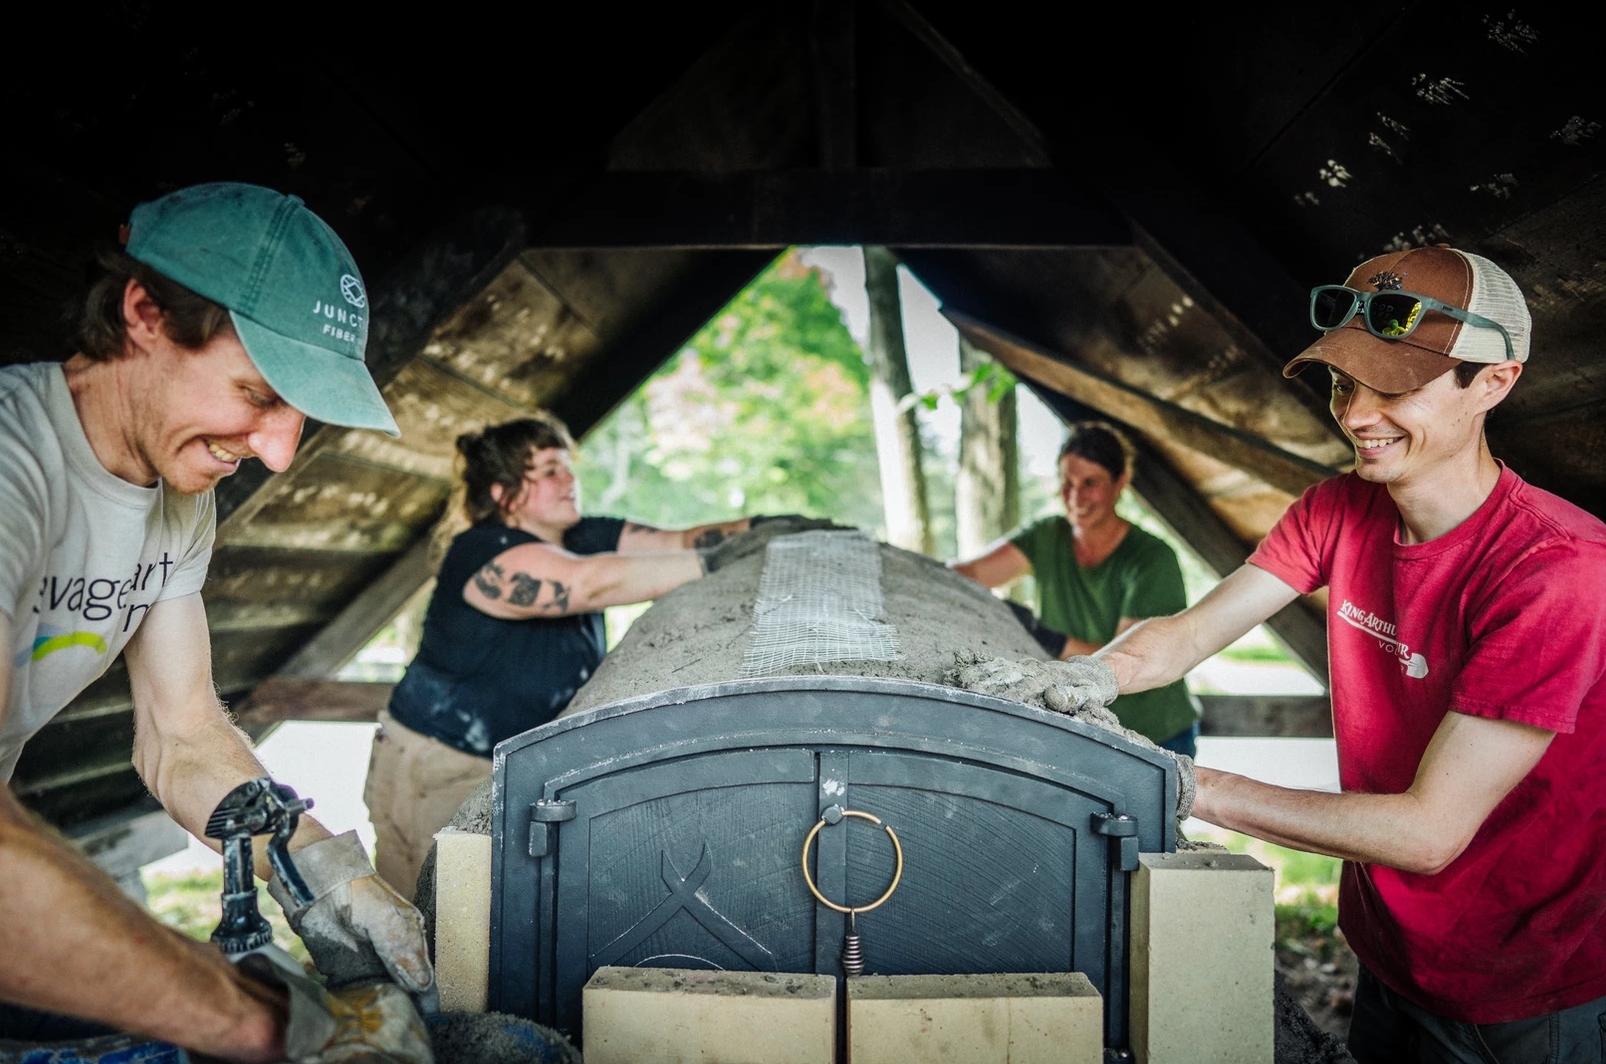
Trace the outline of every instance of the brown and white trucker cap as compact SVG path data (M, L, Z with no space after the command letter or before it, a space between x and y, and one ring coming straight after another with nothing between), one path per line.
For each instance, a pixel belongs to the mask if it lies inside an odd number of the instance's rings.
M1422 386L1454 368L1458 361L1497 363L1507 360L1504 340L1497 329L1469 324L1430 310L1410 335L1398 340L1378 338L1368 331L1359 313L1343 327L1327 333L1284 367L1284 377L1293 377L1311 361L1325 364L1377 391L1396 395ZM1344 286L1363 292L1395 290L1427 296L1500 323L1510 335L1513 355L1518 362L1526 362L1530 350L1531 318L1520 289L1505 271L1482 256L1441 245L1379 255L1354 268Z

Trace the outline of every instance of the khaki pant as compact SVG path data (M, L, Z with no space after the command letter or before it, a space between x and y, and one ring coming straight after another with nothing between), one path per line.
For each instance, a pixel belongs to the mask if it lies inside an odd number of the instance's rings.
M419 870L433 842L433 835L446 826L463 802L492 774L492 760L468 754L402 725L382 709L373 743L364 796L376 834L376 868L380 876L408 900L414 896Z

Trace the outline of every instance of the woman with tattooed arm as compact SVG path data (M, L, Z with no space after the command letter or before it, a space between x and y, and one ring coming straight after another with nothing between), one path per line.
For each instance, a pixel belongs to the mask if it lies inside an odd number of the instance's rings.
M457 438L463 462L464 506L472 527L452 540L427 609L419 652L395 690L375 736L364 797L377 833L377 868L384 879L409 898L433 835L491 772L491 755L496 743L555 718L594 671L606 652L602 607L651 600L704 574L700 552L749 527L756 517L682 530L664 530L609 517L583 517L570 461L575 446L565 427L553 417L518 419Z

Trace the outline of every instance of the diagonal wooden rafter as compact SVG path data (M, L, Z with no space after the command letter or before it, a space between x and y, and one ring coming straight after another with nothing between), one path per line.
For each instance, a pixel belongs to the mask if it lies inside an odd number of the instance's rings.
M1220 324L1234 342L1267 368L1276 370L1313 339L1307 327L1304 286L1225 209L1178 170L1156 145L1126 130L1126 140L1136 145L1092 168L1081 145L1059 145L1046 136L1037 123L994 86L906 0L878 0L883 7L998 115L1044 163L1077 173L1092 194L1128 219L1134 241L1172 281ZM1342 434L1328 421L1322 395L1297 379L1288 382L1286 388L1336 437Z
M1018 375L1032 379L1151 435L1167 437L1242 470L1272 486L1295 495L1340 471L1286 450L1255 435L1211 419L1106 374L1071 362L1007 331L946 307L943 312L968 341L992 355Z

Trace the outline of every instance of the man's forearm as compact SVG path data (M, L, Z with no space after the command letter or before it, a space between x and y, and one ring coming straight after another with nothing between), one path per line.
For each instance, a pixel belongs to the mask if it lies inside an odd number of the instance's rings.
M1247 563L1221 581L1200 602L1175 616L1149 619L1134 624L1096 654L1115 672L1123 694L1152 689L1178 680L1201 661L1220 650L1298 597L1294 588L1265 571Z
M1310 791L1284 788L1229 773L1198 767L1199 790L1192 814L1199 819L1283 846L1349 860L1374 863L1424 875L1439 872L1461 849L1453 832L1438 824L1412 792L1390 795Z
M0 958L0 1000L83 1018L237 1061L275 1061L282 1058L282 1006L266 991L238 975L216 949L189 941L164 927L131 902L104 873L30 817L4 787L0 785Z
M1148 619L1138 622L1092 655L1105 661L1115 673L1122 693L1131 693L1160 687L1178 680L1208 655L1197 644L1197 633L1189 615L1185 613L1170 617Z
M204 837L206 822L221 800L236 787L252 779L268 774L250 747L249 740L228 719L221 706L196 712L198 716L210 713L210 720L181 734L168 734L159 738L136 735L134 762L147 786L180 825L215 850L221 851L221 842ZM290 845L292 851L330 836L329 832L310 815L303 815ZM271 873L263 836L252 846L256 876L266 880Z

